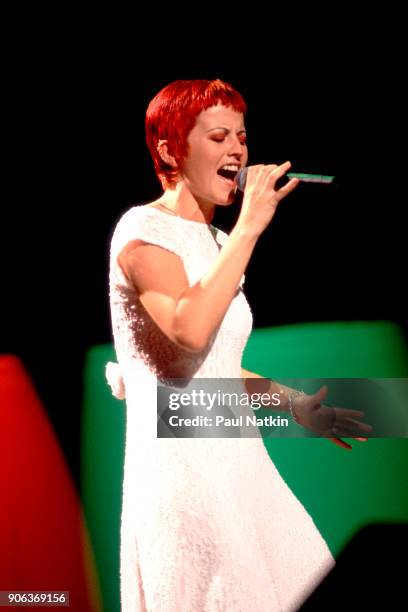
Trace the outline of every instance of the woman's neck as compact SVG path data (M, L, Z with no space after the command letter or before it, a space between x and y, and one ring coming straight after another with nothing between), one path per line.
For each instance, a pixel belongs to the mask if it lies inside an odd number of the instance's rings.
M169 212L169 214L173 214L188 220L194 221L209 225L214 217L215 208L215 204L207 204L203 202L199 202L182 183L178 183L173 189L167 189L159 199L155 203Z

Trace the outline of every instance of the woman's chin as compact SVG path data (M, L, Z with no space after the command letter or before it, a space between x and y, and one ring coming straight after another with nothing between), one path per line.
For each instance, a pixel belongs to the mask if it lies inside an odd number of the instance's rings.
M227 194L223 196L225 197L219 199L217 202L217 205L222 206L229 206L235 203L236 199L236 191L237 190L233 189Z

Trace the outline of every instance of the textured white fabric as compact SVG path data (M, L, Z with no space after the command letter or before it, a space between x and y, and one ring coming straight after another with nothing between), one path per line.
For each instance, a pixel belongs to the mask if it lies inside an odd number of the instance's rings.
M112 394L118 399L125 399L125 388L124 383L119 364L112 362L107 362L105 369L105 373L107 381L111 388Z
M243 277L224 319L205 350L200 353L189 353L178 347L165 336L145 311L134 288L125 278L117 261L118 252L131 240L141 239L174 252L182 259L190 285L196 283L208 270L228 236L214 227L170 215L148 206L137 206L127 211L118 222L111 241L110 287L112 325L116 352L126 393L126 440L122 508L120 564L122 612L270 612L296 610L334 564L334 559L310 516L283 480L269 457L261 438L195 439L156 439L156 379L172 377L240 378L242 353L252 328L252 315L242 289ZM116 370L110 366L112 388L121 391Z

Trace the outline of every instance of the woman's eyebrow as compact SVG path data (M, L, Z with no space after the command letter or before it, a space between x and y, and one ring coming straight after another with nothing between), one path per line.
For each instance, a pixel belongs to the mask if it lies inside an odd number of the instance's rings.
M212 128L208 130L207 129L207 133L214 130L222 130L226 132L227 133L231 132L230 131L228 128L222 127L221 126L219 127ZM244 128L240 130L236 133L246 133L246 129Z

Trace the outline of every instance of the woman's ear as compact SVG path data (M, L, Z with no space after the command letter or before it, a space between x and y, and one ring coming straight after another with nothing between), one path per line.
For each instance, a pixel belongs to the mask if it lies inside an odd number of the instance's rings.
M173 156L170 155L168 149L168 140L159 140L157 146L157 150L162 160L167 164L174 168L177 168L177 163Z

